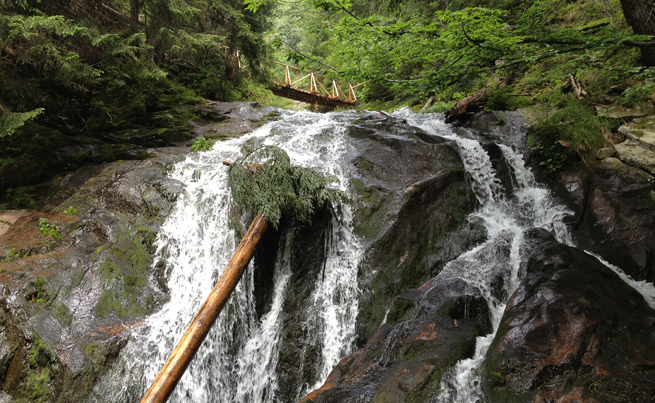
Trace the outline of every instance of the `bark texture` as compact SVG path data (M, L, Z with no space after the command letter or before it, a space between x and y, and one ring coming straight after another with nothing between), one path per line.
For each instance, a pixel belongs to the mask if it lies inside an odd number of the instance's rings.
M621 0L622 8L626 19L628 23L633 29L634 33L640 35L655 35L655 0ZM655 47L651 46L641 46L642 64L649 66L655 66Z

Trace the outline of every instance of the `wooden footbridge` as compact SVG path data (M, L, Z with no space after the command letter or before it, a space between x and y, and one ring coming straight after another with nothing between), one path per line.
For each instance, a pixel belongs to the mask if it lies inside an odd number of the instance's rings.
M359 104L354 89L366 83L366 82L354 85L347 83L343 85L348 88L347 94L342 88L337 80L314 72L305 72L296 67L273 61L272 63L284 67L284 79L278 79L277 74L273 80L274 85L270 89L275 95L286 98L311 104L312 110L316 110L318 105L331 107L346 106L353 106ZM323 83L327 83L330 82L331 91L327 90Z

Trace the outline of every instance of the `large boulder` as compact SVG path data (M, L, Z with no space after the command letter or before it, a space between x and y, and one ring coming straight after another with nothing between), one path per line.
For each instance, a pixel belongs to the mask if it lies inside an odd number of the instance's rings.
M304 401L331 402L371 400L385 402L427 399L435 390L444 371L460 359L472 356L476 335L490 331L486 305L475 289L460 281L427 283L449 262L486 237L484 228L466 219L477 203L468 185L464 168L452 142L426 133L400 119L383 117L369 113L349 126L352 162L356 167L351 180L355 201L355 233L360 236L366 252L359 268L360 296L356 343L360 350L342 360L322 387L306 397ZM472 307L467 316L459 309L468 304Z
M620 267L636 279L644 279L651 282L655 281L655 178L642 170L625 164L615 158L608 158L589 165L578 164L570 167L560 174L553 187L555 191L567 204L571 208L573 215L570 220L572 230L579 247L598 254L611 263Z
M511 297L482 369L483 385L491 402L602 402L606 401L635 402L655 401L655 312L638 292L623 282L617 274L594 257L580 250L559 243L545 230L534 230L526 236L529 256L524 280Z
M438 390L443 372L459 360L472 357L475 349L476 336L489 333L491 326L486 302L475 288L458 279L451 279L445 281L433 280L416 289L412 289L394 298L385 321L362 349L344 358L332 372L323 386L305 397L301 402L387 402L426 401Z
M467 216L478 205L467 183L463 165L451 142L428 134L397 119L377 119L369 115L368 120L364 119L348 127L354 151L353 160L357 168L351 180L356 197L355 232L364 238L364 245L367 249L359 274L361 293L357 323L358 343L362 347L377 329L383 318L392 298L411 288L416 288L438 274L445 264L486 235L475 226L467 227ZM450 237L456 231L458 236Z

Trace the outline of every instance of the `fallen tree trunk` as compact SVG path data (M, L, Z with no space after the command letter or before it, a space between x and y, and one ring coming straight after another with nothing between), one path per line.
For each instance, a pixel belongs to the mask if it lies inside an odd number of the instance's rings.
M457 102L450 110L445 113L445 122L448 123L467 118L474 113L480 111L486 103L491 93L500 89L507 85L509 80L504 77L490 80L484 87L475 93ZM496 81L496 85L492 86L493 81Z
M268 225L268 221L258 214L254 219L232 258L226 267L218 282L200 309L198 313L177 345L142 399L140 403L165 403L181 378L231 294L235 288L254 252L256 246Z

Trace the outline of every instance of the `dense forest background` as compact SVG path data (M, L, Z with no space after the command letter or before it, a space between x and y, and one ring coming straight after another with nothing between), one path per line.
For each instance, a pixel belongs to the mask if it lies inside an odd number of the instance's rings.
M286 61L308 70L358 83L367 82L358 94L366 109L407 107L437 113L451 109L456 102L481 90L485 95L482 107L488 110L527 108L536 123L530 143L544 155L548 169L557 170L570 159L587 159L599 148L616 141L616 130L625 120L610 112L620 107L651 109L655 96L655 2L651 0L441 0L433 2L414 0L202 0L1 0L0 5L0 164L2 191L46 179L55 170L76 169L84 164L129 156L142 158L148 156L105 151L102 158L77 155L66 164L47 164L47 152L55 146L105 141L109 132L146 130L149 139L182 129L193 114L180 112L179 106L197 104L202 98L221 101L251 100L282 105L267 89L273 69L270 60ZM134 136L119 136L115 142L129 143Z

